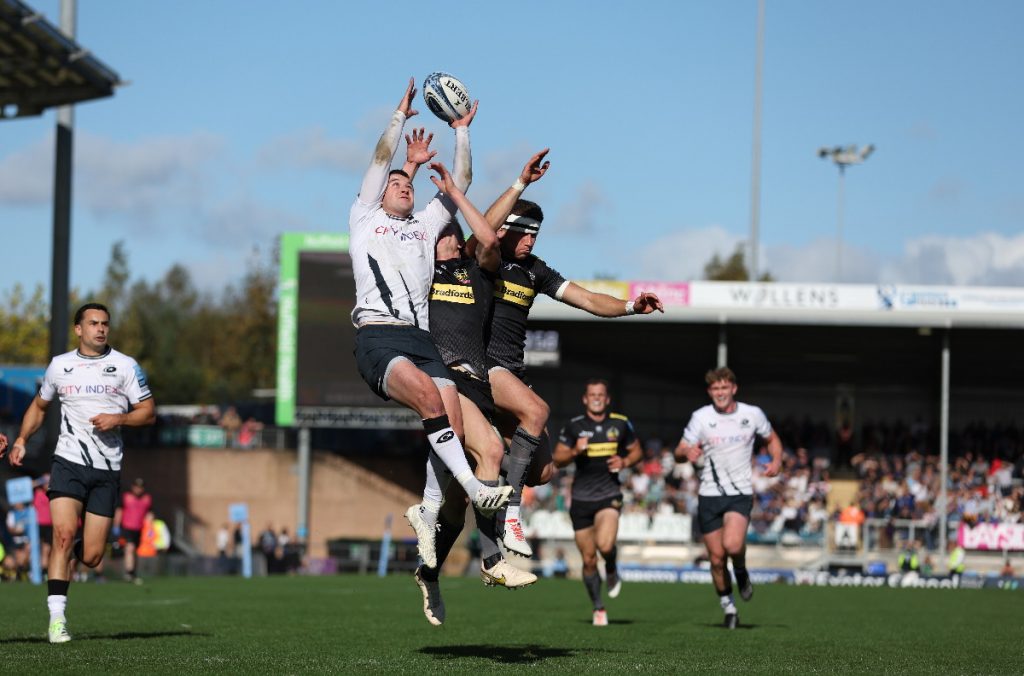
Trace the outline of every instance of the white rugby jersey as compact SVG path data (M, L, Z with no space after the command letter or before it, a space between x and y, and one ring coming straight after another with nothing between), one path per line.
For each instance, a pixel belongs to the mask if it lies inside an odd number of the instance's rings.
M120 414L129 412L132 406L151 397L145 374L134 359L111 348L104 355L96 357L84 356L76 350L55 357L48 366L39 393L40 398L50 402L57 396L61 404L60 434L54 454L71 462L104 470L120 470L123 453L123 445L119 428L106 432L98 432L88 420L101 413Z
M406 218L393 217L384 211L381 203L395 151L400 140L405 116L397 110L378 145L374 159L363 181L360 192L351 208L349 223L350 231L349 250L352 261L356 291L356 303L350 317L356 327L369 323L402 323L429 330L429 295L434 272L435 247L439 234L457 210L450 198L438 192L424 209ZM452 174L457 186L465 192L471 177L468 127L457 127L456 131L455 160Z
M683 439L690 445L700 442L703 453L703 465L700 469L700 482L699 494L703 496L752 495L752 453L757 435L765 439L771 435L772 428L763 411L757 406L736 402L736 411L727 414L718 412L713 405L704 406L694 412L683 434Z

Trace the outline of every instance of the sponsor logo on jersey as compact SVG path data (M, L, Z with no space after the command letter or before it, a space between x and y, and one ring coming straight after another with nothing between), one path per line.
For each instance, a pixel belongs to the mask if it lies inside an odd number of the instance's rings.
M609 457L615 455L618 449L618 442L590 442L585 450L588 457Z
M498 280L494 292L494 297L499 300L529 308L532 304L535 294L534 289L502 280Z
M748 427L750 423L749 419L745 418L743 420L742 418L741 423L740 423L742 427Z
M97 394L110 395L120 395L121 391L117 386L113 385L94 384L80 385L68 384L57 389L58 395L62 397L71 397L81 395Z
M74 367L69 368L65 367L64 370L65 373L69 373L73 372L74 368Z
M464 304L472 304L476 301L471 287L467 288L460 285L444 284L436 283L432 285L431 301L440 301Z
M607 432L606 437L611 441L615 441L619 438L620 434L618 428L614 427L610 427Z
M116 372L117 368L116 366L107 366L109 367L104 368L104 373L112 373Z
M374 230L374 234L379 235L390 235L396 238L401 242L412 241L430 241L426 231L416 230L407 230L404 228L397 227L387 224L378 225Z

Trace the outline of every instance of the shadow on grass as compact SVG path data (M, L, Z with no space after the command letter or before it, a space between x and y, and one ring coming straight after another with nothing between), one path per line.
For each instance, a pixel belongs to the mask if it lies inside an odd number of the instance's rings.
M534 644L515 646L484 645L476 645L432 646L421 648L420 653L442 659L463 658L480 658L489 659L500 664L514 664L529 665L552 659L565 658L574 656L577 651L573 649L544 646ZM587 649L588 653L598 652L593 649Z
M736 628L736 630L749 630L769 627L787 629L790 625L782 624L757 624L741 623ZM723 623L719 622L713 623L697 623L697 626L701 626L705 627L730 631Z
M93 634L89 633L73 634L73 641L92 640L122 640L162 638L186 636L191 637L208 637L213 635L208 633L180 630L175 631L133 632L122 632L107 634ZM9 644L23 644L48 643L48 637L32 636L28 637L0 638L0 645Z

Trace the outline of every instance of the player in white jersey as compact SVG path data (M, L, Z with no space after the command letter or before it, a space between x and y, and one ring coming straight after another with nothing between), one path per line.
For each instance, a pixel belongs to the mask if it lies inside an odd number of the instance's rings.
M457 390L429 333L428 300L434 272L435 245L441 232L457 211L451 197L439 191L423 210L414 213L414 189L409 175L404 170L389 171L407 119L418 113L411 107L416 91L412 78L378 145L350 213L350 246L357 296L351 319L357 328L355 355L360 374L378 396L401 403L420 414L432 451L427 463L427 489L419 509L411 509L406 515L417 535L420 553L427 567L436 567L435 530L447 468L482 513L492 513L508 502L511 487L486 487L474 476L449 416L461 427L460 410ZM452 182L463 193L471 181L469 126L478 108L475 102L469 114L451 124L457 137ZM411 158L420 165L433 155L424 148L423 157Z
M111 348L108 342L110 316L106 306L90 302L78 309L74 319L74 329L80 343L76 350L54 357L47 369L39 392L25 413L18 437L10 449L10 465L21 466L25 455L27 440L41 427L50 403L57 397L60 402L60 433L51 471L48 493L53 524L53 538L48 565L49 642L57 643L69 642L65 615L69 582L70 559L72 554L86 566L95 567L101 563L120 494L120 474L123 446L119 430L120 426L145 426L155 422L155 405L144 373L134 359ZM82 540L75 540L79 522L84 518Z
M780 472L782 460L782 443L761 409L735 400L737 386L735 374L726 366L708 372L705 377L712 403L694 412L675 451L677 459L690 461L699 468L698 521L711 566L712 579L723 609L725 626L733 630L740 622L732 594L732 583L727 567L727 558L731 559L741 597L747 602L752 598L753 591L745 561L746 536L753 500L751 480L753 449L758 438L764 440L772 459L763 472L771 478Z

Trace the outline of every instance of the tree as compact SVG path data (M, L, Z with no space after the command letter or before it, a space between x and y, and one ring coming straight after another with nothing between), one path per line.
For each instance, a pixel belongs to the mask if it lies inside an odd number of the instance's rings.
M750 273L745 260L745 244L739 243L733 254L723 261L717 252L704 267L704 278L713 281L749 281ZM775 281L770 272L763 272L757 281L766 282Z
M15 364L46 364L49 360L49 309L43 286L39 283L29 296L21 284L15 284L12 290L6 294L0 309L0 325L3 329L0 333L0 363Z

